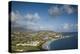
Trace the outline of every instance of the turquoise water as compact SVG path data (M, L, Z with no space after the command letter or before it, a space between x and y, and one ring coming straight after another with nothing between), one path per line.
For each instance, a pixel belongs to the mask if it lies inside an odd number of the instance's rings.
M51 42L51 44L49 46L50 50L57 50L70 49L77 49L78 47L78 33L76 32L73 32L69 33L64 33L61 35L66 36L71 36L69 38L65 38L61 39Z

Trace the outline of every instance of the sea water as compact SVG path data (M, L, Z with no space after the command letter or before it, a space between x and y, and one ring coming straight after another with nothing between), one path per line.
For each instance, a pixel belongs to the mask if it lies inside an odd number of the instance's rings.
M77 49L78 47L78 32L68 32L66 33L62 33L63 36L71 36L69 38L65 38L54 41L52 41L49 45L49 50L57 50L70 49Z

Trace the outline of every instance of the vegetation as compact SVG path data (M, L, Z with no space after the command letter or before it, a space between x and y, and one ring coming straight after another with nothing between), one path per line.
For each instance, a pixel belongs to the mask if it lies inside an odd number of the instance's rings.
M57 39L61 37L56 35L59 35L60 33L53 32L51 31L46 31L48 32L44 31L40 31L38 32L12 32L11 35L11 46L12 52L20 52L33 51L40 51L45 49L42 49L42 45L47 41L52 39L56 39L57 37Z

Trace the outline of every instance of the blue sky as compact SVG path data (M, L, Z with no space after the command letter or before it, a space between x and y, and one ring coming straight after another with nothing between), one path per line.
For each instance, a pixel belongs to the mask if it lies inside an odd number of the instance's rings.
M76 32L77 30L78 20L77 5L72 5L58 4L45 4L41 3L43 4L39 3L34 3L20 2L12 2L12 8L11 6L12 9L11 14L11 18L13 25L13 27L19 27L27 29L38 30L50 30L58 32Z

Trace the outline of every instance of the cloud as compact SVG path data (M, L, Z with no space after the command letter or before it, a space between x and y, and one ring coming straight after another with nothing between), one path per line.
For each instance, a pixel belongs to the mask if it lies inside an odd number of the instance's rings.
M65 13L66 14L71 14L75 12L75 8L72 7L74 6L66 5L59 6L61 5L54 5L56 6L51 6L48 10L49 14L53 16L57 16L62 15Z
M48 11L50 15L56 16L60 15L61 9L57 6L52 6Z
M37 23L40 18L39 13L35 12L36 13L28 13L24 15L22 14L18 11L14 12L12 10L11 15L11 20L12 24L11 25L14 29L15 27L17 28L21 28L25 29L23 28L28 29L32 29L37 30L38 28L38 27Z
M12 10L11 15L11 21L15 21L16 19L16 15Z
M33 13L27 13L24 15L19 12L20 11L13 12L12 10L11 15L11 19L12 21L25 20L30 21L34 21L40 18L39 14L36 12L32 14Z
M40 17L39 13L35 12L36 13L28 13L24 15L22 15L19 11L13 12L12 10L11 14L11 18L12 22L11 26L12 24L12 28L13 30L17 29L15 30L20 30L21 28L21 31L26 30L31 30L35 31L44 30L53 30L53 27L50 26L40 25L37 23L41 17Z
M78 27L78 24L72 24L67 23L63 24L63 27L62 27L64 31L71 31L75 29L76 31L78 29L77 25Z
M21 15L19 11L15 11L14 13L12 10L11 15L11 21L15 22L13 21L17 22L16 21L24 19L24 16L22 14Z
M68 23L64 24L63 29L68 30L71 28L70 24L66 24Z
M53 26L39 26L40 28L38 29L42 30L46 30L53 31Z
M74 11L73 7L68 5L63 5L63 7L64 11L68 14L72 14Z
M35 21L39 19L40 19L40 17L38 13L36 11L34 14L30 13L27 13L24 17L29 21Z
M36 13L27 13L24 15L19 12L20 11L13 12L12 10L11 14L12 26L15 30L16 28L18 31L21 27L21 31L23 27L23 31L24 29L28 30L32 30L36 31L41 30L53 30L53 27L49 26L42 25L44 26L37 24L37 23L41 17L40 17L39 13L35 12ZM19 28L19 29L18 30L18 28Z

